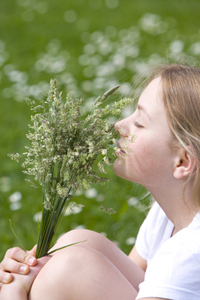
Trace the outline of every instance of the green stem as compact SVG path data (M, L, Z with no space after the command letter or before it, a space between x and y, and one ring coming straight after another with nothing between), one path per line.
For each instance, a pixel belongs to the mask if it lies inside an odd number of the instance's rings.
M85 240L77 242L70 244L66 245L56 249L49 252L48 251L48 255L50 255L55 252L59 250L63 249L67 247L81 243L86 241L88 240Z
M43 212L42 219L40 229L38 241L38 245L36 253L36 258L38 258L47 255L51 245L52 240L54 236L56 230L61 219L63 210L65 205L68 198L69 197L61 198L57 195L56 194L56 199L54 199L55 204L53 210L46 210L44 207Z

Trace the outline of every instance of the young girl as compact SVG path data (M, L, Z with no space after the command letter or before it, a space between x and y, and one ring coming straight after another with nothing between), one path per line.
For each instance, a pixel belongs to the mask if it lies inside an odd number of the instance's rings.
M18 248L8 250L1 264L0 277L2 284L0 299L5 300L9 299L22 300L28 299L89 300L131 300L135 299L152 300L160 299L185 300L200 300L200 294L200 172L200 69L179 65L171 65L158 68L152 76L150 82L140 97L135 112L127 118L116 123L115 127L119 134L117 157L113 168L115 173L122 178L141 184L147 188L154 198L155 202L140 229L136 243L128 257L110 241L98 233L86 230L76 230L68 232L59 239L54 248L82 240L87 240L86 242L60 250L50 257L41 258L37 262L34 256L34 248L29 254ZM136 138L134 143L127 139L134 134Z

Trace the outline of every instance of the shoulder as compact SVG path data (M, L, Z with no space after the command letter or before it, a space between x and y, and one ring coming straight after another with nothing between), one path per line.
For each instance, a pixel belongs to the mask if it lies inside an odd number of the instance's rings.
M186 270L193 272L197 272L199 275L199 283L200 281L200 216L196 216L192 223L186 228L180 231L174 236L165 241L160 247L152 260L152 265L160 267L159 265L163 267L170 272L173 270L174 274L178 273L176 277L186 277ZM182 274L181 270L185 270Z
M141 290L140 294L144 296L159 297L170 299L180 299L184 300L193 299L193 300L200 299L200 219L198 216L188 227L180 231L173 237L169 239L159 248L148 267L146 273L144 283L141 284Z

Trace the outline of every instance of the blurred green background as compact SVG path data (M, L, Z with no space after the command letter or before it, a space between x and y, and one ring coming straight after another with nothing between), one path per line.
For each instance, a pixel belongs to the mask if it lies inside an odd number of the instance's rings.
M7 157L7 153L14 152L23 153L24 147L27 143L26 135L31 113L23 100L27 97L37 99L42 97L43 90L48 90L50 78L56 78L60 89L65 93L69 93L76 97L84 97L88 104L98 95L117 84L122 84L117 97L130 96L133 86L133 80L147 70L151 64L166 62L175 62L180 60L185 53L198 61L200 54L200 0L67 0L48 1L32 0L9 0L0 2L0 146L0 246L0 260L8 247L20 246L10 227L10 221L19 239L27 250L37 242L37 220L42 207L42 195L41 190L31 188L24 178L20 165L12 161ZM67 213L60 225L57 235L76 227L92 229L103 233L127 253L131 250L138 230L145 216L149 204L145 189L141 187L116 177L110 166L107 170L110 181L106 186L95 186L86 192L76 196L76 201L85 205L82 211L76 210ZM110 216L98 210L99 205L111 207L118 213Z

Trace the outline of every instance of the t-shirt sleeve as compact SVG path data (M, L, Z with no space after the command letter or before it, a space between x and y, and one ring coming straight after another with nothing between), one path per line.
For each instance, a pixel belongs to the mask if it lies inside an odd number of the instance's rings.
M200 300L200 251L195 247L188 247L187 243L188 241L181 242L177 239L173 239L177 236L174 237L165 242L158 251L152 260L147 269L144 282L140 284L140 287L138 295L136 299L140 299L148 297L156 297L160 298L178 300L190 300L188 299L196 300Z

